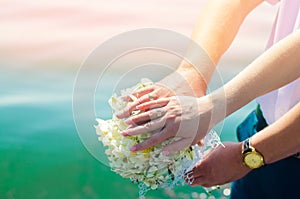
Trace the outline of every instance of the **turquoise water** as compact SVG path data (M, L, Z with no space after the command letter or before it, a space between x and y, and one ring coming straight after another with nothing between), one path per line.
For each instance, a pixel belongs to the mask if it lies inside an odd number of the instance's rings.
M72 114L72 90L76 71L72 70L55 69L49 70L2 68L0 72L0 169L0 198L14 199L57 198L88 199L92 198L111 199L117 198L124 199L138 198L138 188L127 179L124 179L110 171L111 170L91 156L82 144L76 131ZM146 198L199 198L199 193L205 193L201 187L192 188L187 186L177 188L172 191L157 190L149 192ZM251 110L254 104L252 103L226 120L222 135L222 140L234 140L234 130L237 124L247 112ZM110 82L107 82L106 92L101 94L100 107L103 107L102 117L107 118L111 115L106 101L111 94ZM221 191L216 191L213 195L217 198L226 198Z

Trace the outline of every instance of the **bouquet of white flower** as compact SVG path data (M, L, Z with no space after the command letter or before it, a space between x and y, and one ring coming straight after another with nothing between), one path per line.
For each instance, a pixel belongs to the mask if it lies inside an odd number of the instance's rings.
M139 194L142 198L148 190L160 188L172 188L178 185L183 185L185 181L183 179L184 173L190 171L201 158L205 150L209 147L214 147L220 143L219 135L211 131L204 139L204 146L200 147L197 145L190 147L167 156L162 155L162 147L177 139L175 138L170 139L157 146L138 152L130 152L130 147L147 139L151 133L134 136L122 136L120 133L128 127L123 120L119 119L114 114L111 120L105 120L97 119L98 124L96 127L96 131L99 136L99 139L107 148L105 152L108 158L111 169L125 178L129 178L134 182L139 184ZM126 107L128 102L123 101L120 96L114 95L109 101L110 105L114 111L119 111ZM143 78L139 84L131 88L121 91L121 96L129 95L135 91L149 85L154 84L149 80ZM139 114L139 112L137 111L132 114Z

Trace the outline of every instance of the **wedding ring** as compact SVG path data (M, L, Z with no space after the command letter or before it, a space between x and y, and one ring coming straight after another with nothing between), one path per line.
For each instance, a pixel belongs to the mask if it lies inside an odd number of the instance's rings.
M154 100L154 97L150 94L148 94L148 97L150 101Z
M157 111L156 109L156 113L157 117L161 117L163 114L163 112L162 111L158 109Z
M146 128L144 129L150 129L152 125L149 121L148 123L146 123L144 127Z

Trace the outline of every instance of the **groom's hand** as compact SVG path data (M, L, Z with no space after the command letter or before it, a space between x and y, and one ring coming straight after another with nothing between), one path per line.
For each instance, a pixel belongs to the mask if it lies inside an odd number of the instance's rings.
M206 187L210 187L216 185L220 185L237 180L241 178L251 171L251 169L244 165L242 159L242 144L240 143L226 142L228 143L223 143L225 147L220 145L215 149L211 149L211 150L196 167L193 168L192 173L187 176L194 182L190 186L196 186L200 185Z

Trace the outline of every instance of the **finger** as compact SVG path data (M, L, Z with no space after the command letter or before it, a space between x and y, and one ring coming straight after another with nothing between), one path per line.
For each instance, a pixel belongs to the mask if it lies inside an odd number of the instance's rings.
M147 87L140 89L136 91L131 95L133 95L138 98L139 98L145 95L154 91L154 86L147 86Z
M189 185L192 186L202 186L207 187L207 185L205 181L204 177L201 176L201 177L194 178L191 184Z
M153 92L154 88L153 86L150 86L146 87L136 91L130 95L123 96L122 99L125 101L132 101L134 100L133 97L136 98L136 99L141 97L145 95L146 94Z
M170 138L166 132L165 130L161 130L163 131L154 134L149 138L143 142L132 147L131 148L130 150L133 151L138 151L146 149L159 144L166 140L166 139Z
M136 107L137 109L145 111L146 110L157 108L163 107L165 106L169 103L170 99L168 98L162 98L160 99L159 99L151 101L146 102L141 104Z
M128 111L131 109L126 107L125 109L119 112L115 113L116 117L120 119L126 118L130 116L131 114L132 113Z
M148 132L154 131L160 129L162 129L165 125L165 121L167 120L163 118L159 118L159 119L154 120L147 123L143 125L135 126L137 127L130 128L125 131L122 132L122 135L125 136L132 136L145 133L150 133Z
M163 149L163 151L162 149L164 155L168 155L178 151L185 148L189 147L191 144L191 140L187 138L182 138L184 139L181 139L177 141L173 142L170 144L166 145Z
M131 102L137 99L135 96L131 95L125 95L127 96L122 96L121 98L122 100L127 102Z
M183 179L184 179L186 183L191 184L192 184L193 180L194 181L193 173L194 172L190 171L186 173L185 173L183 177Z
M152 120L154 120L161 117L165 115L165 112L163 108L158 108L140 114L132 117L126 120L125 123L129 125L135 126L140 125L146 122L148 122Z
M150 99L148 95L145 95L129 104L128 105L123 111L116 113L116 116L120 119L129 117L132 113L132 111L137 110L136 107L137 105L150 101ZM152 98L153 96L149 94L151 97Z
M205 172L203 165L201 163L203 162L199 162L192 170L193 176L195 178L202 176L206 173Z

